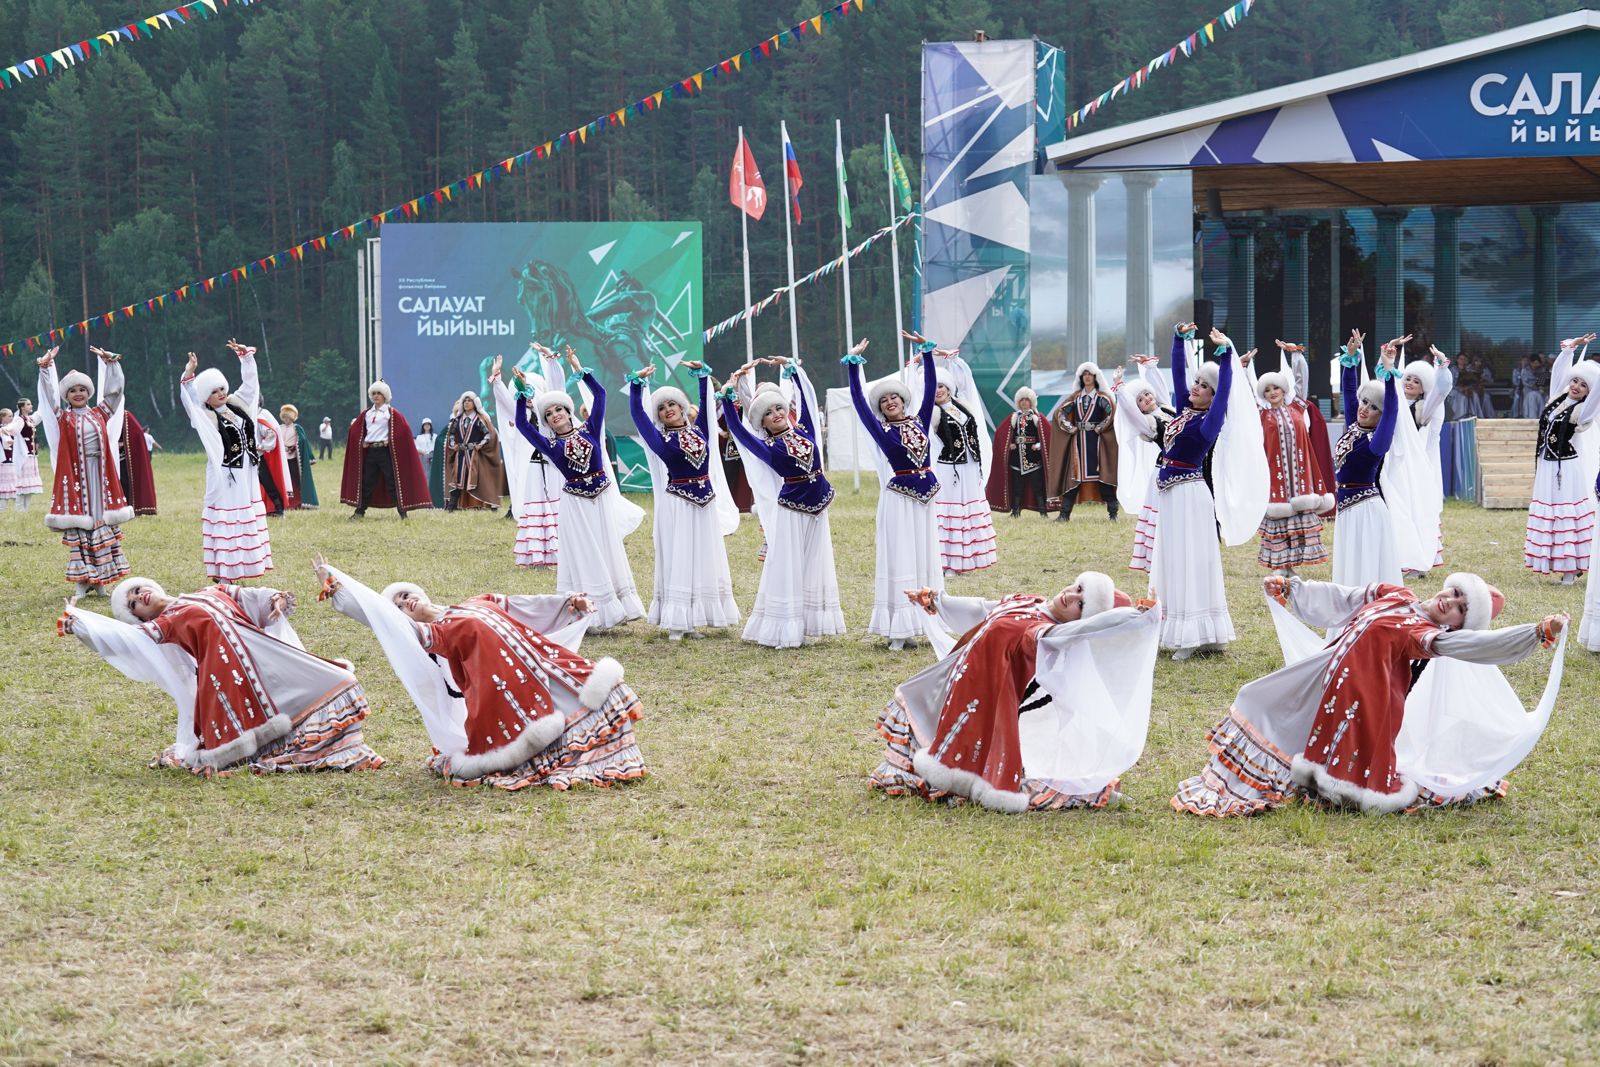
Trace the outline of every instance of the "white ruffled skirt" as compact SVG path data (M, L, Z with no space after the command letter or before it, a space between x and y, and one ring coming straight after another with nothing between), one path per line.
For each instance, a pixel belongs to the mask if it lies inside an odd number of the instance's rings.
M1596 513L1592 485L1582 476L1583 465L1579 460L1555 461L1539 457L1526 528L1524 550L1525 566L1539 573L1569 574L1586 571L1589 567Z
M1152 468L1144 501L1135 522L1133 548L1128 568L1149 573L1153 569L1156 547L1156 537L1159 520L1159 495L1157 470Z
M0 457L0 501L13 499L17 494L17 468L14 461L9 462Z
M943 567L949 571L964 572L986 568L997 561L995 532L980 465L975 462L959 464L934 464L940 486L933 502L937 518Z
M17 449L16 463L17 471L17 480L16 491L19 496L39 494L43 489L37 455L29 453L19 442Z
M546 464L529 464L535 469L530 472L527 480L532 499L518 502L516 513L518 528L514 549L514 558L517 565L527 567L556 566L558 562L561 480Z
M205 500L202 512L202 552L204 568L208 577L218 581L234 581L262 576L273 569L271 545L257 468L249 463L240 468L208 467Z
M734 599L726 551L715 505L701 507L673 494L664 492L657 495L659 503L653 526L655 565L653 596L647 621L667 630L683 632L705 627L729 627L740 622L740 611Z
M606 629L645 615L623 545L623 539L610 501L606 496L587 498L563 492L559 501L559 516L562 550L556 573L556 591L568 595L580 593L588 598L595 610L593 629Z
M1152 567L1152 588L1163 609L1160 646L1174 650L1226 644L1234 639L1235 632L1227 606L1214 502L1205 481L1196 479L1180 483L1156 496L1159 513L1157 536L1160 545Z
M927 588L937 591L944 589L943 568L933 502L921 502L885 488L880 493L876 519L876 557L873 609L867 632L894 640L913 638L922 635L925 612L906 598L906 592Z
M1334 525L1332 581L1336 584L1354 587L1362 587L1375 582L1399 585L1403 580L1396 552L1392 522L1387 504L1381 496L1373 496L1338 512Z
M767 549L756 600L743 632L742 639L773 648L794 648L802 646L806 637L844 634L828 512L813 515L777 506L773 528L765 530Z

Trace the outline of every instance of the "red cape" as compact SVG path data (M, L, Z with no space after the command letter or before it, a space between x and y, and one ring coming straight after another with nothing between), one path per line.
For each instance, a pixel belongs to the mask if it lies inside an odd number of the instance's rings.
M1319 408L1314 402L1306 401L1308 410L1312 453L1314 468L1314 480L1318 486L1315 491L1322 494L1334 493L1336 486L1336 468L1333 461L1328 429ZM1336 508L1321 514L1324 519L1334 519Z
M124 431L121 444L121 459L120 474L128 500L137 515L157 515L157 498L153 476L150 452L146 442L144 429L131 411L124 411Z
M986 496L992 510L1007 512L1014 508L1010 499L1009 454L1012 442L1012 416L1008 415L1001 422L995 431L990 473L986 486ZM1048 470L1051 447L1051 427L1048 419L1040 415L1041 451L1039 461L1042 469ZM1024 498L1020 506L1025 510L1046 510L1046 501L1034 501L1031 482L1024 481L1022 488Z
M433 508L425 473L408 423L402 414L391 404L390 435L390 454L394 467L394 481L399 488L401 499L398 503L392 498L387 486L380 479L365 507L396 508L403 513ZM348 432L341 487L341 503L353 507L361 507L360 494L364 433L364 413L352 421Z

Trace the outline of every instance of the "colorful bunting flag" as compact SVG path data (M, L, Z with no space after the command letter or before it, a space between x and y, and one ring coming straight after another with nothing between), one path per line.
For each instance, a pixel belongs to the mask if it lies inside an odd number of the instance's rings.
M32 351L50 338L88 330L89 325L113 326L117 316L127 319L162 308L194 287L209 295L219 285L236 284L255 275L290 263L299 264L309 252L325 252L330 244L353 239L359 232L379 229L385 221L419 216L423 205L451 203L458 192L482 187L499 168L508 173L532 160L548 160L568 145L586 144L591 132L597 136L610 126L625 126L625 110L658 110L664 101L702 92L705 78L719 76L720 62L547 142L417 197L272 254L152 298L25 338L0 345L0 356L11 356L19 350ZM99 55L99 45L146 38L155 30L218 14L219 7L248 6L261 0L196 0L145 20L112 29L86 42ZM878 0L843 0L819 15L789 27L758 45L725 59L738 73L768 54L767 44L776 52L786 36L795 43L809 30L816 34L853 5L858 12L877 5ZM46 72L50 54L0 69L0 90ZM765 187L759 184L747 190L760 192L762 212L765 206ZM863 250L883 235L881 231L851 253ZM749 170L760 183L759 171L750 155ZM848 223L848 203L841 186L841 202ZM64 55L86 57L82 46Z
M1066 129L1070 131L1097 113L1101 106L1146 84L1153 73L1174 63L1180 55L1191 59L1203 45L1214 43L1219 25L1224 29L1233 29L1250 13L1256 0L1240 0L1221 14L1165 51L1077 110L1066 115Z

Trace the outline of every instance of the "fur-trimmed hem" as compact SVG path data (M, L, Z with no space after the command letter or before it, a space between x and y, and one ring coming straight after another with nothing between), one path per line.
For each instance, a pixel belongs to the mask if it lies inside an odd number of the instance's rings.
M111 510L104 513L102 521L106 525L114 526L126 523L135 518L135 510L131 505L124 508Z
M60 515L53 513L46 513L44 520L45 526L49 529L60 532L71 530L90 531L96 526L92 517L72 514Z
M1365 813L1392 814L1403 812L1414 805L1420 792L1417 783L1403 777L1401 790L1391 793L1385 793L1359 786L1334 776L1322 765L1297 754L1291 762L1291 779L1301 788L1313 788L1321 798L1359 808Z
M1265 518L1280 519L1293 517L1298 511L1292 502L1272 502L1267 504L1264 513Z
M914 771L934 789L965 796L981 806L996 811L1013 814L1027 812L1029 805L1028 793L999 790L973 772L954 769L943 764L925 750L915 752L912 759Z
M595 662L589 677L583 684L578 693L579 704L586 710L596 710L602 707L609 698L611 691L624 679L624 670L621 664L612 657L604 657Z
M1290 504L1296 513L1312 512L1321 513L1333 508L1336 500L1332 494L1305 494L1296 496L1291 499Z
M526 763L560 738L565 730L565 717L557 711L533 720L516 739L489 751L474 755L463 754L450 756L450 776L461 780L473 780Z
M279 713L269 718L260 725L243 733L233 740L217 748L197 749L189 758L189 765L220 769L248 758L267 745L287 735L293 727L292 719L287 714Z

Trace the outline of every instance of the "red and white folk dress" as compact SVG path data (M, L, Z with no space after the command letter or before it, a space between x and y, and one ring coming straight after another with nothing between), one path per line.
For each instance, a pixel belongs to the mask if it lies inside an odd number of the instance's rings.
M119 361L105 364L104 387L98 404L70 408L60 394L60 383L53 363L40 369L38 380L39 405L54 464L52 503L44 524L59 533L69 552L65 580L94 588L113 584L130 572L122 547L123 534L120 525L134 519L134 510L125 495L117 467L116 448L108 425L123 403L124 378Z

